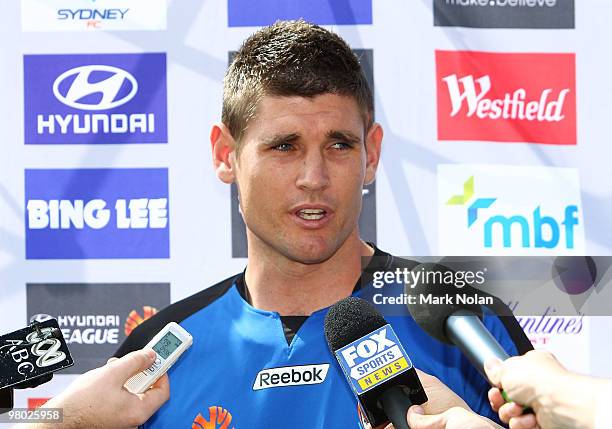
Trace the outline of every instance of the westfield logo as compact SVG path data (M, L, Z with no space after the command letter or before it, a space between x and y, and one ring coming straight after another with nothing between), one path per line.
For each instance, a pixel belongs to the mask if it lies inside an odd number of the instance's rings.
M514 119L532 121L558 122L564 119L563 106L570 89L562 89L555 100L552 94L553 90L549 88L543 90L539 95L537 100L527 101L528 94L524 88L517 89L512 93L505 93L502 98L493 99L487 97L491 89L491 77L486 75L476 79L471 75L460 78L455 74L444 77L442 80L447 84L452 108L450 116L456 116L463 110L468 118L474 116L483 119Z
M464 140L500 142L516 142L576 145L576 108L575 55L571 53L499 53L468 51L436 51L436 71L438 140Z

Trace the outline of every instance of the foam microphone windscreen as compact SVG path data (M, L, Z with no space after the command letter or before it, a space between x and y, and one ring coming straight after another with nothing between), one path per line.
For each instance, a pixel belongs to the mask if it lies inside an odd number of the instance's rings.
M360 412L370 427L384 427L391 421L397 429L407 429L406 412L411 405L425 403L428 399L414 367L395 332L385 319L370 302L355 297L347 297L330 307L324 321L324 330L328 345L342 369L346 379L358 399Z
M324 325L324 331L330 349L334 352L348 344L349 344L386 325L387 322L374 306L367 301L354 297L350 296L339 301L330 308L325 318Z
M407 304L409 312L418 325L430 335L442 342L448 344L452 344L446 332L446 320L455 312L462 309L470 311L482 319L482 310L480 305L458 304L456 299L451 300L444 300L446 296L454 297L456 293L465 294L474 294L476 289L467 285L459 288L447 280L454 277L454 271L443 265L432 263L423 263L412 269L423 273L413 285L406 284L403 292L416 297ZM427 298L431 294L431 299Z

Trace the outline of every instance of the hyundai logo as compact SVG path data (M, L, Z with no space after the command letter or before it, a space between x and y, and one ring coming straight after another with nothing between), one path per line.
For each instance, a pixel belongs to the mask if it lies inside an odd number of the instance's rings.
M53 317L47 314L37 314L30 317L30 323L36 322L40 323L44 322L53 318Z
M111 109L124 104L131 100L136 94L138 87L137 81L131 74L120 68L104 65L89 65L73 68L63 73L54 81L53 92L56 98L65 105L82 110L104 110Z

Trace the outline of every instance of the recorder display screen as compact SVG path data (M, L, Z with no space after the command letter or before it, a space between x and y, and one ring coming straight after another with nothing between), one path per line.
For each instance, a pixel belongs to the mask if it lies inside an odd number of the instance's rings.
M167 359L173 351L177 349L182 343L182 341L178 339L175 335L170 332L168 332L153 348L163 359Z

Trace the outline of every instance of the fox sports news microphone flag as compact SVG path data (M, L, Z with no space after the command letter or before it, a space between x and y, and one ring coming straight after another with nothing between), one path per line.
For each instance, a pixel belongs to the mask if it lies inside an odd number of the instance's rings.
M385 0L309 1L257 0L188 1L168 0L25 0L3 3L0 17L2 68L0 187L0 335L21 328L31 321L57 319L75 363L37 390L16 391L15 407L33 406L60 392L76 375L103 364L134 328L166 306L245 268L246 238L235 187L224 186L214 175L208 138L211 124L220 119L223 77L230 57L250 33L279 19L305 19L334 30L356 51L375 94L375 118L385 129L382 158L375 183L364 187L360 229L363 238L396 255L608 255L612 253L612 190L608 122L612 116L609 41L612 33L604 18L612 13L612 4L604 0ZM610 353L609 341L599 341L609 321L581 318L579 328L555 333L526 327L535 346L552 349L573 370L612 376L604 357ZM538 318L548 317L553 311L544 304Z

